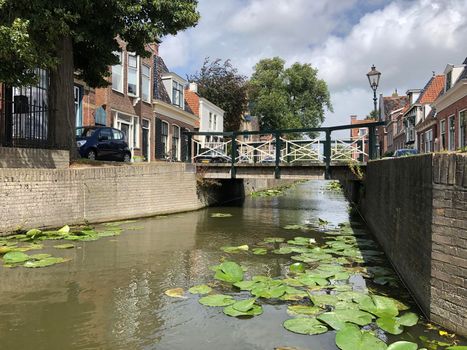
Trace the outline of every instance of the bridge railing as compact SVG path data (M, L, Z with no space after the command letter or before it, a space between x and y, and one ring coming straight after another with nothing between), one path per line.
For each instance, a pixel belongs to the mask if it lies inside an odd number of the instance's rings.
M188 161L195 163L207 162L211 163L218 162L230 163L232 177L235 177L235 167L241 164L254 164L275 165L276 178L280 176L280 166L313 164L325 166L327 175L332 164L347 163L352 160L364 163L368 160L376 158L376 128L385 122L369 122L366 123L328 127L266 131L218 132L186 132L188 139ZM349 131L349 137L331 137L339 131ZM213 143L206 140L216 139Z

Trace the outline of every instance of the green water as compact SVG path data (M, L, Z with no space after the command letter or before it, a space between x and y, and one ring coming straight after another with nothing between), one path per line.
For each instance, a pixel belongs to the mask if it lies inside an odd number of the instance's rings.
M291 257L271 254L259 257L248 253L230 255L219 250L221 246L253 245L269 236L290 237L308 235L320 240L323 233L283 230L284 225L314 222L319 217L333 224L349 221L348 204L341 194L324 190L325 181L315 181L297 185L279 197L249 198L241 205L210 209L158 218L143 219L135 223L123 224L123 228L137 226L141 229L124 231L120 236L104 238L94 242L78 242L75 249L58 251L52 247L57 241L46 241L44 252L71 258L69 262L42 269L10 268L0 267L0 349L17 350L84 350L195 349L273 349L279 346L288 346L306 350L336 350L334 331L314 336L298 335L285 330L281 323L289 318L284 303L263 304L264 314L250 319L238 319L224 315L221 308L209 308L198 304L199 297L187 294L187 299L172 299L163 294L167 289L179 287L186 289L192 286L213 281L213 273L208 267L218 264L222 257L227 257L248 268L247 276L262 274L274 277L284 274ZM420 335L440 340L436 330L428 331L422 323L397 336L388 336L382 331L377 332L380 338L390 343L396 340L418 341ZM355 288L376 287L357 274L349 279ZM382 287L381 291L407 302L405 290ZM214 212L231 213L231 218L210 218ZM354 223L356 228L365 229L363 224Z

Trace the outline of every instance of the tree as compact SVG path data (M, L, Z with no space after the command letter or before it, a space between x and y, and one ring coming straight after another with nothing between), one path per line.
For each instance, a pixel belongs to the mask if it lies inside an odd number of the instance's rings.
M325 108L332 111L332 107L329 92L326 83L317 77L318 71L309 64L294 63L291 67L285 69L285 61L277 56L271 59L263 59L256 64L249 86L249 95L252 114L260 117L260 128L266 130L292 128L305 128L318 127L324 120Z
M220 107L225 111L224 118L224 131L235 131L239 130L241 119L245 109L247 98L247 92L246 77L239 74L237 69L232 66L230 60L227 60L222 63L219 58L211 62L209 58L206 58L200 71L195 74L188 77L189 80L198 83L198 92L200 96L205 98Z
M372 110L365 118L365 120L378 120L378 112L374 110Z
M197 0L5 0L0 0L0 69L0 80L9 85L18 86L32 84L37 78L32 71L36 68L47 69L50 73L49 112L49 130L56 133L48 136L57 144L74 150L74 125L73 86L74 72L91 87L103 87L108 85L107 78L110 73L108 67L117 63L117 57L112 53L119 50L117 36L128 43L128 50L142 56L148 56L144 46L167 34L174 34L197 23L200 14L196 11Z

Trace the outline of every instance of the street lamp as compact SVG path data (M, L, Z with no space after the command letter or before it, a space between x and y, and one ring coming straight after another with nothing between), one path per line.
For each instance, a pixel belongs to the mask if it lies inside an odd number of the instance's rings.
M371 89L372 87L374 94L373 102L374 100L374 106L375 116L377 113L377 102L376 91L378 87L381 74L379 71L378 72L373 64L370 71L370 72L367 73L367 75ZM378 115L378 119L379 121L379 117Z

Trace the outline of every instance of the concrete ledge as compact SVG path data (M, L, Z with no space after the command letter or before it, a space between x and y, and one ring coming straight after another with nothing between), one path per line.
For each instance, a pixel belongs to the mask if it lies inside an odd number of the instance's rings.
M35 149L27 148L18 148L0 147L0 168L39 168L62 169L68 168L69 164L69 152L62 150Z

